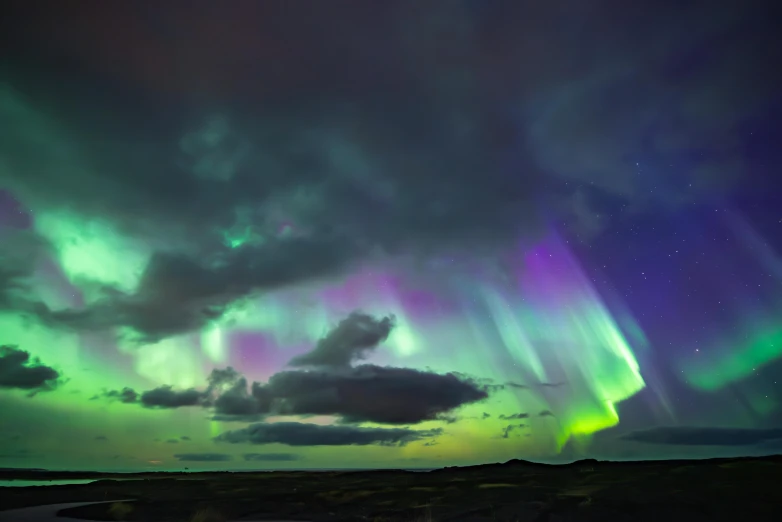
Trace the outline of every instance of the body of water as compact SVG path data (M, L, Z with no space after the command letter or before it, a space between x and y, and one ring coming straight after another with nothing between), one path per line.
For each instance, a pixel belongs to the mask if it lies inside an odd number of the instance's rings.
M40 486L53 486L58 485L81 484L88 484L96 481L98 479L73 479L71 480L65 479L63 480L0 480L0 487L17 487Z
M64 479L42 480L0 480L0 487L18 487L41 486L50 486L76 484L88 484L100 480L132 480L149 479L154 477L139 477L129 478L106 477L105 479ZM382 471L380 470L354 469L297 469L295 470L270 470L258 471L238 470L233 472L240 473L250 473L267 472L272 473L276 471L291 471L322 472L347 471L355 472L368 471ZM209 473L202 471L194 472L194 477L189 477L181 475L174 477L155 477L156 478L175 478L180 480L197 479L204 479L196 474L198 473ZM432 469L419 469L409 469L405 471L424 472L432 471Z

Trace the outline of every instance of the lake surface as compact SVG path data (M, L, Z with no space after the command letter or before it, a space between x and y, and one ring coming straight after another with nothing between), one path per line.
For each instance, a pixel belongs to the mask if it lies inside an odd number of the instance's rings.
M0 480L0 487L18 487L41 486L49 486L79 484L87 484L101 480L140 480L153 478L157 479L174 478L180 480L201 480L205 479L197 474L206 472L196 472L191 478L185 475L179 475L175 477L138 477L128 478L108 477L101 479L64 479L42 480ZM354 472L369 471L365 469L297 469L295 470L267 470L262 472L272 473L275 471L296 471L319 472L349 471ZM432 471L432 469L418 469L409 469L405 471L424 472ZM252 471L242 470L235 473L253 473Z
M0 480L0 487L17 487L40 486L53 486L58 485L81 484L88 484L96 481L98 479L72 479L70 480L67 479L63 480L45 480L41 481L35 480Z

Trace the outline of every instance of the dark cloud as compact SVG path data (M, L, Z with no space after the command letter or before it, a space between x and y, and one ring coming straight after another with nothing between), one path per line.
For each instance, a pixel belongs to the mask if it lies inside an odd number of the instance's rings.
M373 422L391 424L409 424L436 419L461 406L486 399L489 395L482 386L453 374L439 374L410 369L362 365L345 370L329 372L321 371L294 372L286 371L275 374L270 378L266 388L275 399L277 411L284 414L338 415L346 422Z
M529 414L527 413L515 413L517 414L504 415L500 415L499 418L504 420L525 419L529 418Z
M215 420L257 420L270 411L272 396L264 386L256 382L249 385L246 379L233 368L229 367L223 370L217 369L213 370L209 378L208 394L216 397L212 402L215 413Z
M108 439L109 438L103 435L100 435L95 437L95 440L100 441L107 441Z
M0 388L5 388L35 391L44 391L54 389L59 383L60 375L58 371L41 363L38 358L31 357L29 352L22 350L15 346L0 346Z
M291 446L325 446L370 445L401 446L411 442L433 437L442 433L442 429L422 430L413 430L406 428L368 428L339 425L321 425L293 422L280 422L276 423L260 423L251 425L246 428L225 432L214 439L219 442L259 444L283 444Z
M554 417L554 413L549 410L544 410L540 412L539 412L538 416L541 417Z
M127 387L120 390L108 390L103 392L102 396L111 399L115 399L123 403L130 404L138 402L139 398L139 394L131 388Z
M394 325L394 316L389 316L378 319L365 313L353 312L347 318L343 320L324 337L318 341L315 347L312 351L293 358L288 364L293 367L303 366L337 368L348 368L356 361L364 358L372 350L387 339Z
M227 454L215 453L187 453L183 454L175 454L173 457L180 461L205 462L223 462L232 460L232 456Z
M486 419L491 417L491 414L487 413L488 412L483 412L481 419Z
M247 380L232 368L216 369L209 375L207 388L203 391L195 389L177 390L167 384L140 394L131 388L105 391L101 396L92 397L95 399L102 397L120 398L120 402L131 404L136 403L149 408L166 408L171 409L183 407L214 407L216 414L214 420L239 420L259 417L269 412L269 402L261 384L255 383L249 388L254 395L249 394Z
M207 379L208 385L208 391L224 389L227 387L231 387L241 380L244 377L232 367L228 367L224 369L219 369L217 368L213 369Z
M163 409L193 406L197 406L205 404L206 398L205 392L193 389L181 390L176 390L169 386L162 386L151 390L143 392L140 396L139 402L144 406L150 408L159 408Z
M504 429L503 427L501 438L508 439L513 432L527 427L527 424L519 424L517 425L507 425ZM518 436L522 436L519 433Z
M189 441L192 439L188 436L182 436L179 438L183 441Z
M286 462L300 460L299 455L288 453L247 453L243 455L244 461L253 461L276 462Z
M249 385L243 376L220 391L211 386L205 391L193 389L177 391L170 386L163 386L141 393L138 403L148 408L213 407L214 413L213 420L250 422L261 420L268 415L332 415L340 417L344 423L372 422L390 424L411 424L432 420L451 422L455 419L447 414L462 406L484 400L490 395L484 386L453 374L440 374L405 368L382 367L368 364L346 369L329 371L285 371L272 375L266 384L255 382Z
M175 444L179 443L179 440L177 439L168 439L166 442L170 444Z
M693 446L749 446L782 439L782 429L727 428L717 427L682 427L658 427L634 431L622 436L623 440L652 444Z

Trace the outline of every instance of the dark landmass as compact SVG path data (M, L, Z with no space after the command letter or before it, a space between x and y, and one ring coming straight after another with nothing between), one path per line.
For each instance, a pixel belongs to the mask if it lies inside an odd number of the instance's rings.
M108 474L29 471L9 477L7 471L0 471L0 478L35 478L33 480L101 478L94 484L0 488L0 510L43 504L135 498L139 500L119 510L110 503L64 510L61 515L102 521L116 520L119 512L129 521L162 522L186 522L198 511L209 508L231 520L374 521L528 521L553 522L576 521L686 522L747 520L752 522L778 520L782 509L782 456L774 457L685 461L615 462L581 461L566 465L544 465L515 460L506 463L418 472L389 470L326 472L259 472ZM118 475L124 480L110 480Z

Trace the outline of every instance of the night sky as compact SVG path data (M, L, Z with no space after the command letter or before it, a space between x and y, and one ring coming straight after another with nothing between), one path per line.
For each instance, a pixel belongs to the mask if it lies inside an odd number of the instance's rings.
M209 1L31 0L3 4L0 32L0 466L98 470L199 469L425 468L524 459L557 463L588 457L619 460L770 454L782 449L782 51L775 34L779 19L771 2L569 0Z

